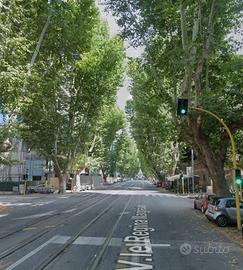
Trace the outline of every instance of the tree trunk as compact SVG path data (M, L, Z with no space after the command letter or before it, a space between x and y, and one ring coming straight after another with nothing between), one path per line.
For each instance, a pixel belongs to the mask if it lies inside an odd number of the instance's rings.
M106 175L103 167L100 163L100 168L102 173L102 177L105 184L107 181L107 175Z
M225 177L224 164L225 163L219 160L214 163L210 162L207 161L207 165L209 169L210 175L212 177L213 183L213 191L216 195L228 197L229 195L229 183L227 183L227 181Z
M64 194L66 190L66 189L67 173L65 173L63 174L55 165L55 172L58 178L59 182L59 193Z
M65 172L63 173L59 165L59 163L56 156L54 155L53 154L52 159L54 163L54 169L59 181L59 193L64 194L66 190L67 173Z
M226 180L225 176L224 165L226 159L227 145L227 141L222 141L222 146L219 152L219 154L215 154L212 146L210 145L209 140L206 136L204 136L202 131L200 127L195 119L189 118L189 126L191 135L203 159L214 184L214 191L216 195L221 196L229 196L229 185Z

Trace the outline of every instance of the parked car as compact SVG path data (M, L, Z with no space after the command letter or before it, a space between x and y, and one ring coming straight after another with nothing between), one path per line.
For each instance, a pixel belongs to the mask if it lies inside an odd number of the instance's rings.
M57 190L51 187L47 187L43 185L40 185L36 186L32 186L28 187L28 192L30 193L34 193L49 194L57 192Z
M86 184L81 184L80 187L80 191L85 191L86 189Z
M237 220L236 219L236 206L235 199L233 198L214 197L210 199L208 206L208 210L206 211L206 215L208 219L213 221L217 223L219 227L224 227L230 224L236 224ZM243 202L241 201L240 203L241 221L243 221Z
M162 181L158 181L156 185L156 187L162 187Z
M202 213L205 213L208 208L208 204L211 197L215 197L216 196L215 194L207 193L200 193L199 195L195 197L194 202L194 209L198 209L202 211Z
M92 184L86 184L85 186L86 190L90 190L94 189L94 185Z

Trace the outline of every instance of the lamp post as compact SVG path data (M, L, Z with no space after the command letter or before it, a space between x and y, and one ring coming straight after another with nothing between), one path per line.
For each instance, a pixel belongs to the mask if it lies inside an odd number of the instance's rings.
M93 183L92 172L91 165L93 153L94 152L90 151L88 152L89 164L89 172L91 179L90 178L91 184L91 189L93 189Z
M191 160L192 174L192 191L193 195L195 191L195 183L194 168L194 151L195 150L191 149Z

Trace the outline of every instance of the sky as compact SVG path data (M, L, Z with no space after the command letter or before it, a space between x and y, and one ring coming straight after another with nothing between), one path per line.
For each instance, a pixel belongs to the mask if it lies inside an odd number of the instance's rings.
M120 109L124 111L126 103L127 100L131 99L131 96L128 89L129 89L129 80L127 76L125 76L124 80L123 87L118 90L117 95L117 104ZM113 36L119 32L119 27L116 22L114 17L110 14L107 14L104 10L104 6L98 3L102 1L96 0L96 2L100 10L102 19L107 20L107 21L109 25L110 35ZM142 50L141 48L135 49L133 47L129 46L128 42L125 42L126 49L126 53L127 57L136 57L141 55L142 54Z

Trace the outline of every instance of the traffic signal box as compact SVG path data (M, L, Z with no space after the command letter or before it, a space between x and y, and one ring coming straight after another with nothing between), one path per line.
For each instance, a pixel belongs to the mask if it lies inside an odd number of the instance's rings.
M177 101L177 116L187 116L188 112L188 99L184 99L178 98Z
M241 170L240 169L236 169L235 172L235 180L236 184L240 186L241 185L242 185Z

